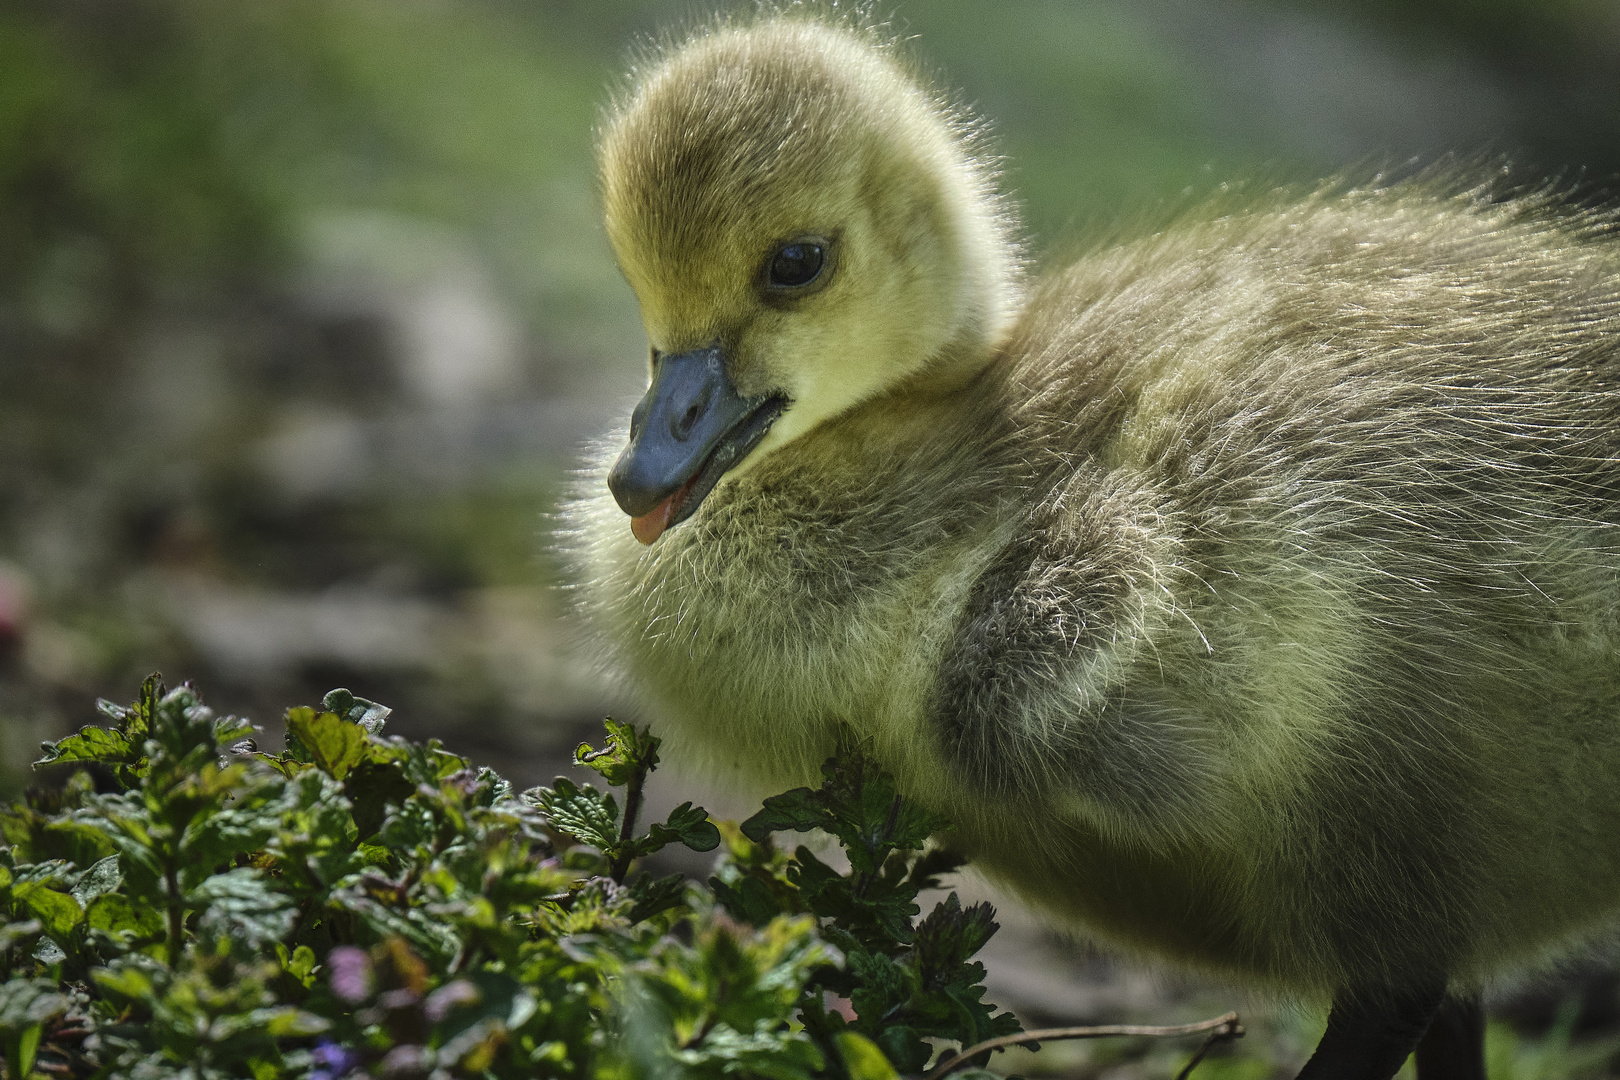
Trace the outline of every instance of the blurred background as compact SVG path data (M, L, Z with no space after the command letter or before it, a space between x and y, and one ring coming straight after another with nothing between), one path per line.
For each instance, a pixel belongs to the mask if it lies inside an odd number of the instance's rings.
M391 731L438 738L524 784L549 778L612 705L569 646L544 540L546 517L583 441L624 415L642 389L644 338L596 217L591 127L630 46L702 15L706 5L630 0L0 0L0 784L20 786L39 743L92 721L95 696L127 700L150 670L196 681L212 704L265 722L339 684L396 707ZM1525 180L1554 176L1603 196L1620 170L1620 0L1000 0L911 0L881 7L939 77L992 122L1038 252L1065 252L1104 236L1126 236L1225 182L1290 180L1439 158L1510 159ZM1542 1021L1592 1027L1612 1018L1612 985L1575 1014L1542 1000ZM1179 992L1090 958L1092 987L1123 978L1150 1004ZM1070 981L1024 988L1026 1012L1087 991Z

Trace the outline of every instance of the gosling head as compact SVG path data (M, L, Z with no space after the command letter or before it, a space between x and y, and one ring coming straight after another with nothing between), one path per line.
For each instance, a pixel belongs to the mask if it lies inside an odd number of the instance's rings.
M638 301L651 348L651 387L632 415L630 443L611 471L609 486L643 544L692 514L712 489L818 425L910 379L958 379L984 364L1014 313L1019 265L1010 216L994 190L994 169L974 151L975 131L962 115L922 89L871 31L780 14L749 25L723 24L701 33L656 61L612 110L599 141L601 185L608 235Z

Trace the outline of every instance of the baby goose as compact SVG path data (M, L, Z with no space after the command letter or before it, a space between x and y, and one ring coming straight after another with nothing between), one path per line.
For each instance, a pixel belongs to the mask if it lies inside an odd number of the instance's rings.
M651 388L565 515L582 601L607 650L675 745L752 785L811 783L842 727L856 731L908 792L954 821L951 841L1032 903L1117 945L1333 1006L1328 1032L1302 1076L1382 1080L1418 1045L1423 1076L1481 1076L1477 990L1493 973L1553 956L1612 926L1620 903L1620 333L1620 254L1610 217L1434 179L1261 197L1242 210L1188 221L1029 281L973 123L926 90L876 33L788 12L713 26L656 59L612 110L599 144L606 225L651 339Z

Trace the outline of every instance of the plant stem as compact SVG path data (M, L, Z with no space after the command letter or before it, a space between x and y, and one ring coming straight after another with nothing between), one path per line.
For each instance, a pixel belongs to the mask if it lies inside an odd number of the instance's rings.
M626 791L626 803L619 835L619 850L613 861L610 875L615 884L622 884L631 863L636 820L642 806L644 782L650 770L644 759L638 756L628 781Z
M938 1080L969 1064L974 1057L985 1052L1025 1043L1114 1036L1169 1037L1205 1032L1210 1032L1210 1040L1239 1038L1245 1033L1237 1013L1232 1012L1216 1018L1192 1024L1169 1026L1114 1025L1059 1028L1029 1031L984 1041L964 1049L942 1062L926 1075L925 1080Z
M858 899L864 899L873 881L882 870L883 860L877 857L883 848L889 845L897 823L902 804L902 797L897 793L892 802L880 834L874 838L868 838L866 845L876 866L872 871L859 875L852 894Z
M183 949L183 931L184 909L178 878L177 868L171 861L165 864L165 879L167 906L167 944L168 963L171 968L178 967Z

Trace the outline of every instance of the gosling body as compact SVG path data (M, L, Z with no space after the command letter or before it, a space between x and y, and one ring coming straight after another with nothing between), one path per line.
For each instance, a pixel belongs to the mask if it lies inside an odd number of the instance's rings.
M781 394L776 427L679 522L642 545L603 484L625 433L610 440L564 513L582 607L614 665L687 758L757 790L810 782L843 728L858 734L912 796L952 820L951 842L1031 903L1117 946L1317 1001L1478 989L1494 972L1546 959L1612 928L1620 899L1620 472L1620 253L1609 218L1446 178L1265 194L1028 280L963 121L920 89L911 119L947 149L871 148L851 179L793 166L844 145L846 130L799 132L811 149L752 158L747 118L710 108L703 133L722 158L684 158L665 121L723 68L840 104L839 129L883 123L840 100L847 51L914 88L902 65L862 31L782 18L716 29L662 59L610 119L603 152L610 235L641 300L656 358L715 341L741 394ZM758 275L781 238L830 227L837 226L838 274L814 294L773 304ZM795 378L820 364L852 366L866 383L842 399ZM614 163L627 147L661 156L657 183ZM848 313L888 289L911 301L860 319ZM921 201L916 235L880 226ZM907 179L886 189L861 182L886 170ZM736 202L743 174L760 188Z

